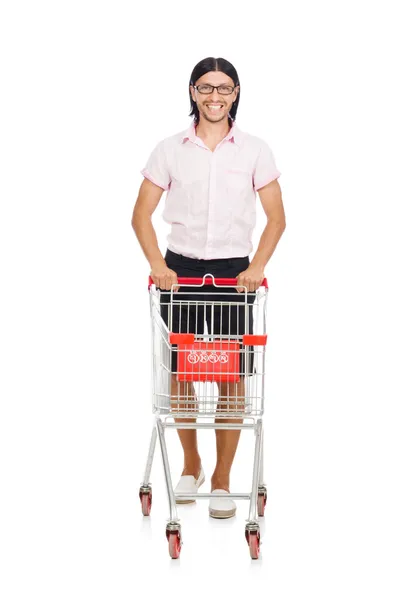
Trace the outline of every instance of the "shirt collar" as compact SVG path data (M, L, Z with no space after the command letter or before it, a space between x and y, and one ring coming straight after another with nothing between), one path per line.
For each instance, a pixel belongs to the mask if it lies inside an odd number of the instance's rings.
M184 132L182 136L181 143L186 143L184 142L188 140L194 143L197 143L196 129L194 119L189 128ZM240 139L240 133L235 123L234 122L229 132L223 141L229 141L239 145Z

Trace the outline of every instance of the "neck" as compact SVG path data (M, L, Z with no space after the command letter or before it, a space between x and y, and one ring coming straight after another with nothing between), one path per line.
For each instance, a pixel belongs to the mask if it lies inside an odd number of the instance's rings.
M232 121L227 118L227 119L214 123L203 120L201 117L199 122L196 126L196 135L203 139L222 139L228 134L230 130L232 125Z

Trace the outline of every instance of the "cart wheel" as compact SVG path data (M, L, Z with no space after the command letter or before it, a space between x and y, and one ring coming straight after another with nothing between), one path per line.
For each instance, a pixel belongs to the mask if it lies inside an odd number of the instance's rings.
M266 491L264 492L259 492L258 497L257 507L258 511L258 515L259 517L263 517L267 499L267 493Z
M141 503L142 512L143 516L150 516L150 514L152 503L152 491L150 487L147 487L143 489L141 487L139 495Z
M250 532L246 532L246 535L249 547L250 555L252 559L257 559L259 558L260 548L260 532L258 531L248 531Z
M169 553L171 558L175 559L179 558L181 549L181 537L179 531L171 531L171 532L167 530L166 533L168 541Z

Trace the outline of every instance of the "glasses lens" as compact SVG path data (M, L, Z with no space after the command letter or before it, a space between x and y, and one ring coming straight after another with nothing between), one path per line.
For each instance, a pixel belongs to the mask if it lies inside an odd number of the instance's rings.
M221 86L218 88L218 92L223 95L228 95L232 93L233 91L233 87L231 86Z
M205 85L204 84L197 86L197 90L201 93L205 94L209 94L213 91L213 87L209 85Z
M210 85L202 84L198 86L197 85L197 89L200 93L205 94L209 94L213 92L214 87ZM231 86L227 86L223 85L218 87L218 92L223 95L228 95L232 93L234 88Z

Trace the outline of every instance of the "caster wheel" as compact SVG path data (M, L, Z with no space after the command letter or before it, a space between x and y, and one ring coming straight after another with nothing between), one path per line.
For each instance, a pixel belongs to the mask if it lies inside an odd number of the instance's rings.
M259 530L257 531L246 531L246 537L249 547L250 555L251 559L257 559L259 558L260 550L260 534Z
M142 512L143 516L149 516L151 511L152 501L152 492L151 487L147 486L148 487L141 487L139 494L140 499L141 503Z
M267 492L266 490L263 492L259 492L258 495L258 500L257 504L258 514L259 517L263 517L267 499Z
M169 554L171 558L176 559L180 557L181 547L181 537L179 531L168 531L167 529L166 533L168 541Z

